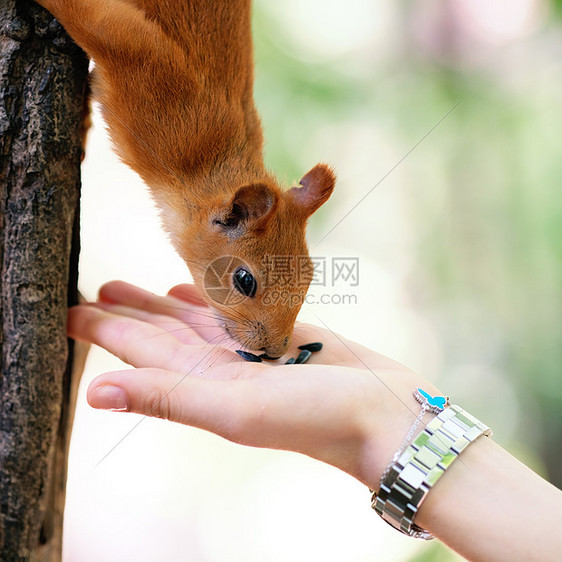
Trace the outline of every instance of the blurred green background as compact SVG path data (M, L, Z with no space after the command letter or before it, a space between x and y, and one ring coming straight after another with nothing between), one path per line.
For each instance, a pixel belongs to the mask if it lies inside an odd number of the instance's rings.
M434 331L442 358L434 375L444 390L495 428L498 441L558 486L562 487L562 132L562 1L473 2L437 1L314 3L316 21L334 27L334 48L322 54L322 47L330 44L329 30L316 46L298 24L298 15L286 16L299 2L274 8L264 1L256 3L257 100L264 116L269 162L276 171L291 170L295 179L305 166L301 142L315 131L324 131L328 122L342 133L330 135L332 163L349 173L339 181L332 205L313 219L311 239L327 231L399 162L397 166L359 206L369 209L374 222L358 219L354 226L360 237L370 230L378 242L386 234L378 229L380 191L399 190L409 238L410 265L405 284L411 306ZM337 25L351 16L357 25L356 40L340 45ZM437 545L419 551L411 560L447 560L452 555ZM374 243L373 256L392 268L393 240L388 238L382 248ZM348 138L351 129L372 130L361 142ZM359 155L350 160L345 144L351 142ZM338 226L325 239L325 248L337 234ZM344 220L354 222L355 210ZM348 15L355 8L361 16Z
M378 198L382 191L399 189L411 236L412 259L407 286L411 304L437 332L444 358L436 375L441 385L459 401L468 392L482 396L473 411L500 429L506 443L558 486L562 486L562 183L562 3L530 0L512 2L428 1L290 2L275 6L265 0L255 3L256 95L266 131L268 162L275 171L296 180L309 163L305 142L314 132L325 132L331 163L346 170L331 204L313 219L311 240L323 234L408 153L398 167L359 205L370 210L375 222L366 225L354 219L355 209L346 219L363 235L368 230L379 240L385 233L377 230ZM312 37L300 19L306 9L314 13L313 21L326 29ZM350 138L352 129L373 130L361 142ZM341 22L351 19L349 36L342 37ZM347 142L360 154L350 163ZM389 255L395 252L391 238L384 245ZM337 233L338 227L325 240L326 248ZM355 165L356 176L347 170Z

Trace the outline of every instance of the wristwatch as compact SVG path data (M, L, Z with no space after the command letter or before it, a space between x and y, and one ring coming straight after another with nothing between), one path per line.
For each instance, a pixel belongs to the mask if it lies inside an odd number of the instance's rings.
M417 436L392 464L383 475L379 492L373 494L371 506L385 521L403 533L416 538L431 539L432 535L414 523L415 516L431 488L468 445L482 435L489 436L493 433L488 427L457 405L452 405L443 409Z

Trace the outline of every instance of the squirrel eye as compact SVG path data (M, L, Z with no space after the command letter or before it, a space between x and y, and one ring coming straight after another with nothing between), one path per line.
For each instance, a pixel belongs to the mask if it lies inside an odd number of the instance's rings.
M233 282L234 286L239 292L248 297L254 297L257 289L257 282L253 275L246 270L242 268L238 268L233 275Z

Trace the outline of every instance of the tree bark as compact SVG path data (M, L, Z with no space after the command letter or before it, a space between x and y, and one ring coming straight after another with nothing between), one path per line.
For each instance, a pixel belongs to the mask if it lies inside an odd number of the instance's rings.
M1 0L0 5L0 251L1 276L0 333L1 357L0 384L0 561L61 560L62 518L68 444L73 414L72 395L76 390L78 377L72 377L72 350L65 333L67 307L77 300L78 222L82 122L87 74L87 60L50 15L30 0Z

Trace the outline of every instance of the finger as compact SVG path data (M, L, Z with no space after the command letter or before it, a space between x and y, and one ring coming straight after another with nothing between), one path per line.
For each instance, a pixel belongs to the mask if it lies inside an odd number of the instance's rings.
M205 341L212 341L225 333L210 309L206 306L201 306L194 304L189 301L181 300L172 296L158 296L145 290L122 281L112 281L102 286L99 291L99 298L103 303L118 304L135 308L158 314L174 317L190 325Z
M151 324L172 335L182 343L190 345L203 345L207 342L192 328L179 319L172 317L149 312L136 308L120 305L101 302L96 302L93 306L112 314L136 319L146 323Z
M214 432L227 438L239 442L245 441L242 427L246 425L249 417L259 406L251 386L245 385L241 380L204 380L164 370L149 368L107 373L94 379L87 390L87 402L94 408L133 412L178 422ZM236 368L229 370L234 378L239 374ZM247 369L247 365L240 365L239 369Z
M216 345L209 344L201 345L186 345L159 327L131 318L115 315L94 306L80 305L70 309L68 319L68 333L72 338L90 342L102 347L125 362L136 367L153 367L186 373L191 372L201 376L213 365L240 361L238 356Z
M199 306L204 307L209 307L206 303L200 296L197 290L194 285L190 284L181 284L173 287L168 291L168 295L189 303Z

